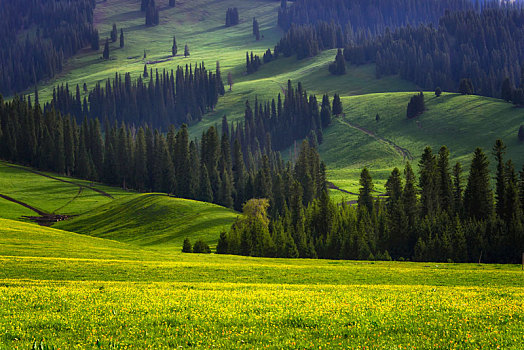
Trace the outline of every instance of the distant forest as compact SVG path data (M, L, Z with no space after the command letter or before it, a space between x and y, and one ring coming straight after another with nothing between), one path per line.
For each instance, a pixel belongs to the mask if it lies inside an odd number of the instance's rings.
M98 34L93 27L93 11L95 7L95 0L45 1L23 0L0 2L0 48L0 93L4 95L10 95L21 91L35 84L42 79L52 77L63 69L64 61L78 52L78 50L91 44L93 39L98 40Z
M275 47L275 54L290 56L296 54L298 59L314 56L324 49L344 48L344 58L352 64L358 65L372 62L376 63L376 74L378 78L392 74L399 74L402 78L413 82L425 89L434 89L438 87L447 91L458 91L460 79L470 79L473 84L473 93L493 97L502 97L501 89L503 81L508 78L513 89L519 88L521 70L524 60L524 10L520 4L507 5L491 2L475 6L469 1L438 1L386 0L366 1L366 6L357 1L330 0L326 1L300 0L279 11L279 24L288 31Z

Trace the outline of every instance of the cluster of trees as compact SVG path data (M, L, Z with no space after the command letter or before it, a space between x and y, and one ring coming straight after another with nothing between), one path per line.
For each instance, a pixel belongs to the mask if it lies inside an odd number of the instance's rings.
M250 55L247 51L246 54L246 70L247 74L251 74L257 71L262 64L262 62L259 56L258 55L254 55L252 51Z
M95 5L95 0L49 1L18 0L20 1L0 1L0 48L0 94L9 95L21 91L35 84L42 79L52 77L61 71L66 59L77 53L80 49L89 45L98 34L93 27L93 12Z
M209 245L202 240L197 240L193 246L190 241L189 238L185 238L183 244L182 252L185 253L192 253L209 254L211 253L211 249L210 249Z
M159 10L156 5L154 0L141 0L141 11L145 12L145 25L148 26L155 26L159 24ZM170 6L173 7L175 6L175 2L170 1Z
M226 12L226 20L225 24L227 28L228 27L234 26L239 24L239 15L238 10L235 6L235 8L228 8Z
M418 116L424 112L425 110L425 103L423 91L411 97L410 102L408 103L406 115L408 119L411 119Z
M335 95L332 104L328 95L324 95L320 107L315 95L308 95L299 81L295 89L290 81L289 80L284 98L279 94L277 100L273 99L270 103L260 103L255 99L254 109L247 101L243 122L237 126L237 130L243 129L244 135L251 143L243 143L254 149L273 149L279 151L287 149L294 144L295 140L309 138L314 146L322 143L323 137L322 130L331 124L332 114L342 114L342 106L339 95Z
M76 92L71 91L67 84L54 88L51 104L46 104L45 109L53 108L65 114L70 114L80 121L86 116L91 119L98 118L102 120L125 122L126 124L143 125L147 124L153 127L166 129L171 124L179 126L184 123L191 125L201 120L203 114L207 111L214 108L220 95L225 93L218 62L215 73L206 70L204 63L194 65L186 65L185 70L178 65L176 72L169 73L164 70L161 74L157 70L154 76L151 68L148 83L139 76L134 82L128 72L123 76L117 73L113 79L109 79L103 84L98 83L82 100L79 85L76 86Z
M524 60L524 10L508 8L489 8L480 13L471 11L465 12L449 12L442 17L437 28L430 26L409 27L398 29L393 32L387 32L375 40L363 44L359 51L375 52L367 58L376 63L376 77L398 73L402 78L413 82L425 89L434 89L436 85L447 91L461 90L461 79L470 79L474 93L486 96L501 97L501 84L508 77L510 88L518 84L521 76L521 64Z
M458 162L451 170L449 163L449 151L443 146L436 156L429 147L425 149L419 162L420 173L418 181L410 164L406 164L403 178L399 169L394 169L386 184L387 197L375 197L372 177L367 169L362 169L357 207L344 203L337 205L331 201L325 188L307 205L301 200L303 193L300 186L292 186L289 205L279 217L269 213L272 203L262 199L248 202L244 208L244 216L236 222L228 233L222 233L217 248L218 253L274 257L296 257L311 258L388 260L392 259L424 261L487 262L512 263L519 262L524 246L524 217L522 211L524 203L524 169L518 178L512 161L504 162L505 146L498 140L493 150L497 163L495 199L490 184L489 160L481 149L475 150L467 182L464 188L461 166Z
M337 54L335 58L335 61L329 65L329 70L331 74L336 75L344 75L346 72L346 66L345 59L343 53L341 49L338 49Z

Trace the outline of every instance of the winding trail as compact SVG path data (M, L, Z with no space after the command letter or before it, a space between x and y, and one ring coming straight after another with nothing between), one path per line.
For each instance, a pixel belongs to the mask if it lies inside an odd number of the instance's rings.
M343 124L349 127L364 133L373 138L379 142L393 148L404 160L409 159L411 162L414 158L408 150L396 144L392 141L388 140L377 135L367 129L357 125L349 122L340 118L339 121Z
M0 198L10 201L25 207L33 211L39 215L44 216L50 215L49 214L38 209L28 204L15 199L6 195L0 194Z

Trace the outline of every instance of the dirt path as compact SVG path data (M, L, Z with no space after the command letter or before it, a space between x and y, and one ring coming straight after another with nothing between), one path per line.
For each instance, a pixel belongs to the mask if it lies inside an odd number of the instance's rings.
M9 196L0 194L0 198L10 201L25 207L33 211L39 215L44 216L49 215L49 214L31 206L28 204L17 200Z
M35 170L10 164L3 164L9 167L33 173L37 175L41 176L58 181L76 186L80 188L84 188L89 189L98 193L106 197L113 199L113 196L97 188L91 186L80 184L70 181L54 177L40 172Z
M360 126L353 124L342 119L338 119L341 123L351 128L355 129L364 133L381 143L389 146L393 148L404 160L408 160L412 161L414 158L408 150L398 145L391 141L381 137L366 129Z

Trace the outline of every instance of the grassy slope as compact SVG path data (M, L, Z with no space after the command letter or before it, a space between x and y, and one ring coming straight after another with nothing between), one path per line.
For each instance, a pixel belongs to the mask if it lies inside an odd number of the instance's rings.
M231 210L212 204L176 198L172 198L162 194L146 194L132 196L106 204L74 219L58 223L54 227L61 229L134 244L142 246L166 249L181 247L184 238L189 237L193 242L198 239L202 239L210 244L216 244L221 231L228 230L238 214Z
M78 186L42 176L31 172L26 168L0 161L0 194L6 195L46 212L58 214L77 215L113 200L85 187L81 190ZM0 199L0 218L19 219L24 215L36 215L32 211L20 205ZM116 198L125 197L132 194L117 188L96 184L82 180L63 177L53 174L47 174L57 178L88 186L92 185Z
M426 92L427 111L419 117L412 120L406 120L405 113L407 104L413 93L396 93L370 94L362 96L342 97L346 116L335 119L333 125L326 130L324 143L320 148L321 155L328 165L330 179L339 186L354 192L358 192L358 176L360 169L364 166L371 168L378 190L383 192L383 185L393 167L404 167L405 158L388 143L378 141L362 132L350 127L348 123L363 127L378 136L407 150L414 159L413 164L417 171L416 163L425 146L430 145L436 153L441 146L445 145L450 149L452 162L460 161L463 165L464 170L468 170L474 148L478 146L484 149L490 159L492 146L497 138L503 139L507 146L507 158L511 158L519 170L523 166L524 160L524 147L517 139L518 128L524 119L524 111L500 100L476 96L464 96L457 94L444 94L438 99L430 92ZM381 121L376 122L375 117L378 112ZM339 193L333 192L338 197L342 197ZM351 196L343 196L352 200Z
M0 349L29 348L33 341L44 338L47 344L63 348L95 349L98 340L102 347L152 348L203 347L234 348L257 348L268 345L272 348L360 348L366 346L372 348L412 347L408 343L424 348L515 348L523 341L521 309L524 286L519 266L361 262L247 258L243 257L156 252L124 244L8 220L0 220L0 299L6 303L0 310Z

